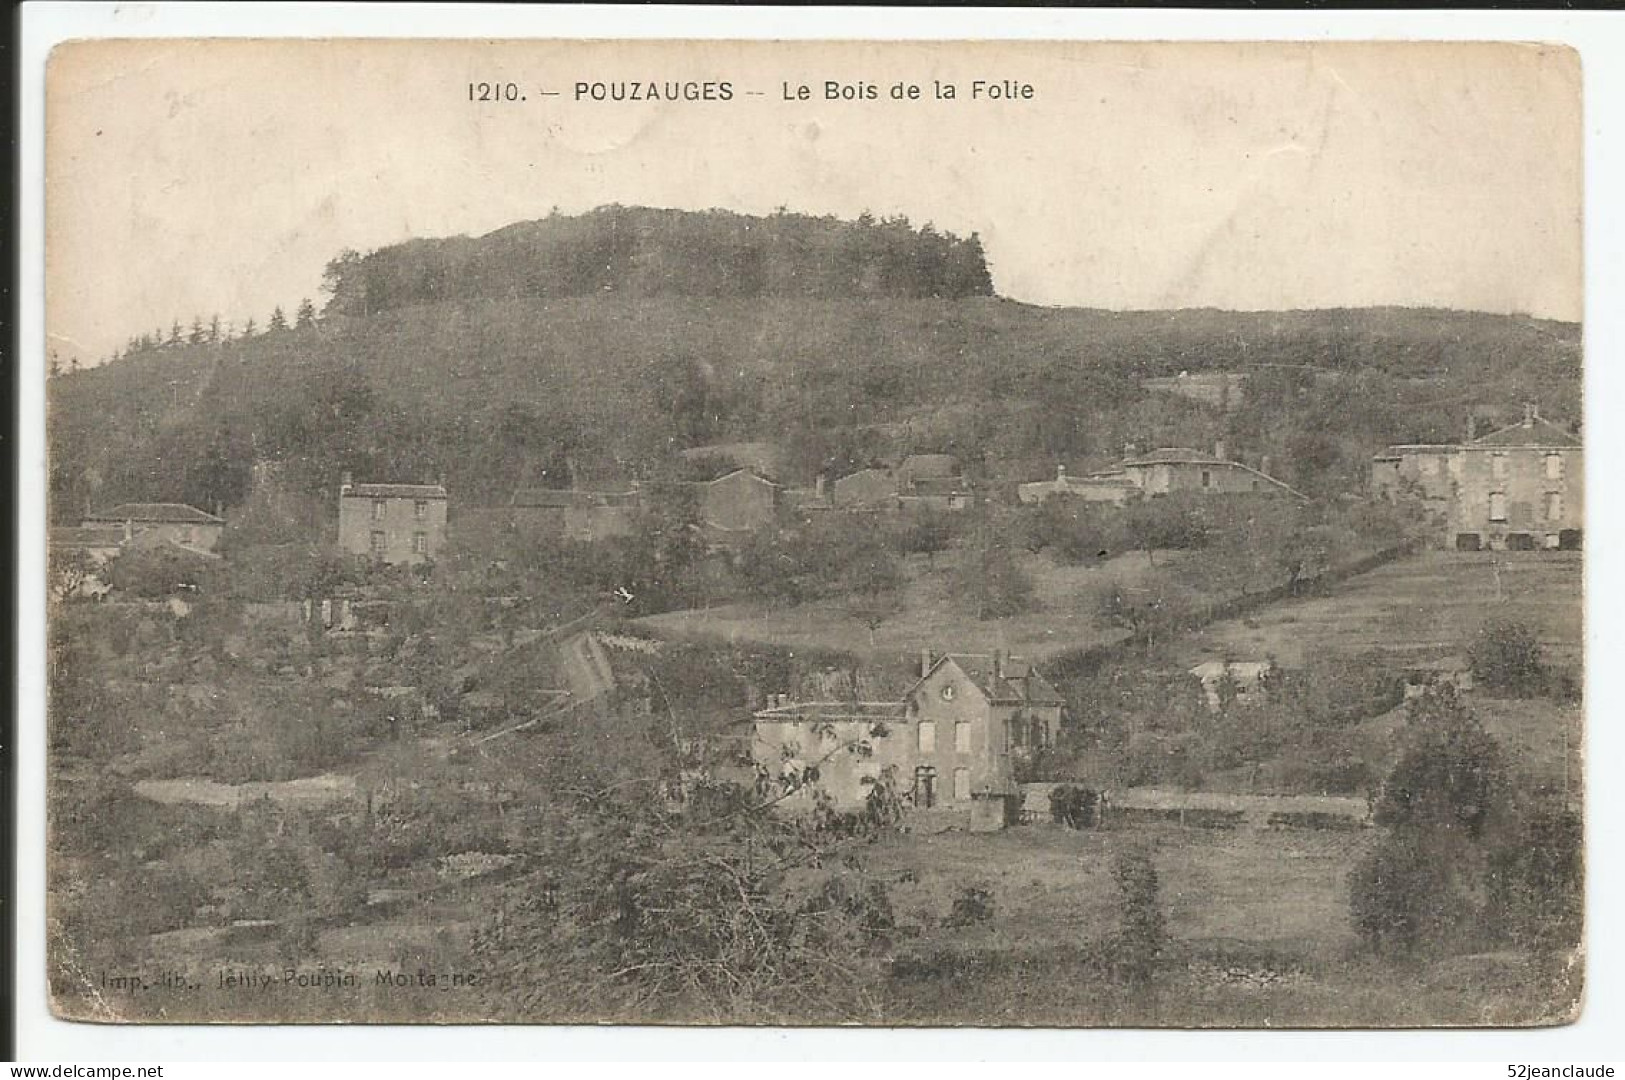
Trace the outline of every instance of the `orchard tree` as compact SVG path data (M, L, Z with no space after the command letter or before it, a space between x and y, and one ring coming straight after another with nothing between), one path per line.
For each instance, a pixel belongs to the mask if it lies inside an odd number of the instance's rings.
M1524 698L1537 695L1546 684L1546 671L1539 642L1534 630L1527 624L1516 620L1496 619L1484 624L1469 648L1469 663L1474 679L1488 690L1496 694Z

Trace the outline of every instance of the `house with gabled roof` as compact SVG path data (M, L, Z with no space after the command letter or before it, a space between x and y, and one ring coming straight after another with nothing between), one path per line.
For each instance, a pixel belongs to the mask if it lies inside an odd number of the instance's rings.
M1534 405L1526 405L1522 420L1479 437L1471 424L1465 442L1454 444L1394 444L1372 459L1371 489L1374 496L1392 501L1410 500L1418 506L1436 543L1461 550L1579 549L1582 545L1584 524L1584 453L1582 439L1563 427L1541 417Z
M888 783L911 810L953 812L974 830L1002 828L1020 808L1016 765L1056 741L1065 700L1029 661L1003 653L936 655L922 652L919 677L898 701L791 701L783 694L754 714L753 756L760 772L795 789L782 801L787 810L810 810L826 795L837 810L861 810L878 784Z
M1161 448L1146 454L1127 458L1113 471L1097 475L1104 478L1121 475L1132 481L1145 495L1156 496L1179 492L1192 492L1205 495L1255 494L1284 495L1303 500L1306 496L1267 473L1267 465L1257 468L1227 458L1223 442L1216 444L1213 453L1182 447Z
M203 552L213 552L219 542L225 523L223 518L188 505L175 503L125 503L106 510L87 515L80 525L86 529L122 529L127 539L142 537L144 544L163 540Z
M353 483L349 473L345 473L340 487L338 547L347 554L366 556L385 564L419 564L433 559L443 551L446 539L448 493L441 484L407 483Z

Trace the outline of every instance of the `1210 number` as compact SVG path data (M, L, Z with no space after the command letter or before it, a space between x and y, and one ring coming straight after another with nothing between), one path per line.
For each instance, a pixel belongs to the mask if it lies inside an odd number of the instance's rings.
M467 85L470 102L517 102L525 100L517 84L513 82L472 82Z

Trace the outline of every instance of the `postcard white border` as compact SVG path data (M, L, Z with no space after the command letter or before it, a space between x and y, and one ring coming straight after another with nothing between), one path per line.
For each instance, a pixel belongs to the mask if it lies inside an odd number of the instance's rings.
M32 1061L417 1061L407 1075L427 1074L424 1062L535 1059L1039 1060L1158 1061L1460 1061L1556 1063L1618 1059L1625 1004L1625 949L1614 921L1625 908L1620 856L1621 787L1608 772L1625 758L1616 716L1625 711L1625 666L1608 662L1625 654L1621 615L1620 492L1614 469L1624 461L1625 425L1610 422L1625 398L1625 198L1625 17L1610 12L1412 12L885 9L359 4L90 4L39 2L23 5L19 77L21 114L20 341L19 623L18 1053ZM1547 1030L1452 1032L1221 1032L575 1028L113 1027L62 1023L49 1017L44 994L44 745L43 730L44 582L43 283L43 114L45 57L54 44L77 37L301 37L1004 40L1521 40L1570 44L1582 53L1586 118L1586 307L1588 484L1593 490L1588 524L1589 882L1589 971L1586 1013L1576 1026Z

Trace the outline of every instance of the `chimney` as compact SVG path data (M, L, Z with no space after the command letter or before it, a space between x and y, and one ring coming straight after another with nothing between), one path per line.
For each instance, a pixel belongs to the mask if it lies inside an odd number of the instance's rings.
M1005 654L1003 649L996 649L993 652L993 673L995 679L1002 680L1005 675Z
M1524 411L1523 426L1527 428L1532 427L1535 421L1538 417L1537 407L1535 403L1527 401L1524 405Z
M1064 486L1066 479L1066 467L1062 464L1057 464L1056 475L1056 482L1057 486Z
M348 494L353 485L353 475L349 470L345 470L341 476L341 487L340 491L341 495Z
M1271 470L1272 460L1270 455L1266 454L1261 457L1260 462L1259 471L1267 476L1272 476Z
M815 480L815 498L819 501L823 501L826 496L826 479L825 474L819 473Z
M1469 415L1467 423L1467 442L1471 443L1476 440L1477 424L1477 417L1474 415Z
M133 522L127 518L123 523L123 537L125 544L133 539Z
M928 648L921 650L920 659L920 677L923 678L929 674L934 661L932 651Z
M1221 439L1214 442L1214 457L1221 461L1228 460L1226 457L1226 442Z
M1135 456L1137 452L1137 447L1135 443L1130 441L1123 444L1123 455L1124 459L1129 459Z

